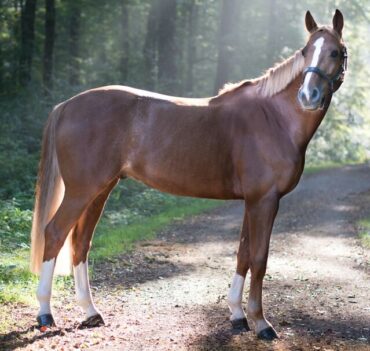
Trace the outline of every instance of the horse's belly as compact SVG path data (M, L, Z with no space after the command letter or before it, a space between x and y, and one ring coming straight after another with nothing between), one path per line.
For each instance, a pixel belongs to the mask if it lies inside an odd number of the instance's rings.
M243 197L236 191L236 187L232 180L227 180L220 178L215 178L198 174L199 175L192 174L188 171L187 175L182 172L177 173L172 171L167 172L151 171L147 169L144 171L139 172L136 170L131 169L126 171L127 175L149 186L158 190L176 195L202 198L223 199L238 199Z

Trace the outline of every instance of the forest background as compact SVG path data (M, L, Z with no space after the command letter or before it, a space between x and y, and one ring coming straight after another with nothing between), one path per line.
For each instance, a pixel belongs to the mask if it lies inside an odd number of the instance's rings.
M370 158L369 46L370 28L370 1L314 0L263 0L253 1L231 0L0 0L0 300L19 299L12 289L24 278L25 282L32 279L26 268L29 246L29 233L43 126L52 106L86 89L104 85L121 84L171 95L198 97L214 95L227 82L257 77L274 64L289 56L305 44L304 13L309 8L318 22L329 24L337 7L343 12L345 20L344 38L349 51L349 69L342 87L334 97L328 114L309 147L307 161L308 166L364 162ZM109 240L100 236L103 231L117 237L129 236L126 229L152 216L151 229L139 229L132 236L133 241L144 237L142 231L151 233L175 216L181 216L214 206L213 202L199 201L162 194L130 180L122 184L113 193L94 245L99 248L99 236L102 250ZM97 251L93 257L108 256L130 246L130 240L119 245L113 240L109 251Z

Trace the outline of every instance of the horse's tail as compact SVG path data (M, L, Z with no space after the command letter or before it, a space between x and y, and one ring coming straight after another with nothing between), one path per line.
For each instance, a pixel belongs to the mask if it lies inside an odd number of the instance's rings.
M38 178L36 188L35 202L31 235L31 250L30 269L34 273L39 275L43 259L45 240L45 227L54 215L60 205L64 195L64 183L60 173L56 150L56 125L63 108L63 103L56 106L50 114L45 127L43 135L41 158L39 167ZM58 257L57 263L55 271L60 274L69 274L71 266L70 251L71 240L69 235Z

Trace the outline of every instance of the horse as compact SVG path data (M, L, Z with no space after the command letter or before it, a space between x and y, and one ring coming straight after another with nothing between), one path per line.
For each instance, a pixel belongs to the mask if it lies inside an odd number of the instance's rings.
M270 236L281 198L295 188L303 171L307 146L325 116L333 95L343 83L347 59L346 48L342 38L344 20L341 12L337 9L332 20L332 26L318 26L308 10L305 16L305 23L308 34L307 44L284 61L270 69L261 77L226 86L216 96L205 98L184 98L164 95L122 86L105 86L85 91L55 106L49 116L44 130L31 236L31 271L41 275L36 294L40 307L37 317L38 325L44 329L55 325L50 305L53 276L57 262L62 267L73 267L77 302L82 308L86 316L81 326L92 327L105 324L103 318L93 301L88 278L88 256L94 231L110 193L120 180L132 178L160 191L186 196L227 200L242 199L245 204L244 218L241 230L236 269L227 298L233 329L241 331L250 330L247 317L253 322L258 338L269 341L279 336L264 314L262 304L262 288L268 256ZM243 287L248 270L251 274L247 316L242 306ZM58 254L66 248L66 255Z

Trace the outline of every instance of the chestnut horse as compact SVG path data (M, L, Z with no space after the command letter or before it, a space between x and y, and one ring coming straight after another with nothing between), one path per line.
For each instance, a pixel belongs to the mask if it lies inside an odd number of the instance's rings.
M56 106L49 117L44 133L32 231L32 247L31 270L41 275L37 295L40 305L37 321L41 327L54 325L50 304L52 281L57 259L67 267L66 257L58 254L63 246L70 247L75 280L77 302L83 308L87 318L81 325L88 327L103 324L103 319L93 302L89 285L87 259L94 230L110 193L119 180L130 177L159 190L179 195L218 199L245 199L245 214L241 232L236 271L228 297L232 326L237 329L250 330L242 304L242 293L247 270L251 271L248 317L253 321L258 338L270 340L278 336L264 316L262 308L262 285L267 263L270 235L281 197L291 191L297 184L303 171L306 148L326 113L333 94L342 83L346 66L346 50L342 40L343 17L338 9L333 18L333 26L318 27L310 12L306 12L306 27L310 34L306 46L259 78L227 86L216 97L197 99L173 97L121 86L108 86L86 91Z

